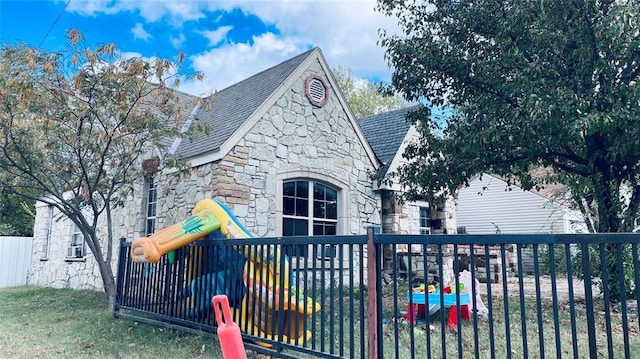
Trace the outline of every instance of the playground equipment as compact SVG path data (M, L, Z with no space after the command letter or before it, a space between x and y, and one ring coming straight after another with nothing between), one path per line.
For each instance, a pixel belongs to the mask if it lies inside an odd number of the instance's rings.
M479 280L475 278L475 285L472 285L472 277L471 272L465 270L459 273L459 282L458 295L456 295L456 289L455 285L447 286L443 289L443 305L450 308L447 323L447 328L451 330L456 329L458 320L456 307L460 307L460 312L462 319L469 320L474 313L485 318L488 314L488 308L484 305L481 295L477 291L474 293L473 288L480 288ZM431 315L441 309L440 294L434 286L429 285L426 294L424 284L416 288L412 288L411 292L407 292L407 320L416 323L416 316L423 317L426 315L425 303L429 302L428 314Z
M242 302L235 305L230 311L234 314L238 311L239 322L247 325L240 325L247 333L271 340L277 339L281 328L283 341L293 343L311 339L312 333L304 329L307 318L321 309L320 304L316 303L296 287L288 258L282 255L278 246L269 246L257 246L251 249L247 246L236 248L238 255L243 257L244 268L241 280L244 287ZM233 239L250 239L254 236L242 225L228 208L218 200L204 199L199 202L194 209L191 216L181 222L163 229L150 236L137 239L131 245L132 261L137 262L155 263L165 254L216 233L221 234L218 238ZM192 313L196 316L206 311L213 295L222 294L225 285L223 273L209 274L189 278L190 284L183 291L188 294L197 296ZM278 311L284 311L284 321L282 329L278 320ZM212 276L218 276L217 287L213 288ZM229 261L229 266L239 261ZM258 343L269 348L268 344ZM286 259L281 264L281 257ZM226 283L228 287L234 283Z
M407 293L407 320L415 324L418 316L424 317L426 314L425 304L429 303L429 315L433 314L440 309L441 305L449 308L447 323L447 329L452 330L457 328L458 319L457 314L457 307L460 307L462 319L467 320L471 319L469 310L470 298L465 288L464 284L460 284L459 293L456 294L455 286L446 286L441 294L438 289L430 290L426 293L422 290L418 288L413 289ZM441 303L441 295L443 299Z

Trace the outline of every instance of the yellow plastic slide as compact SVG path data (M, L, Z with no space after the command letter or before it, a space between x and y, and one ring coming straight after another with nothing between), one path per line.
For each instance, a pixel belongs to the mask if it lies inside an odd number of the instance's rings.
M304 323L311 314L320 310L321 306L296 289L294 285L288 257L284 263L280 263L281 254L278 246L244 247L242 254L247 260L244 268L243 281L248 290L239 308L232 308L239 311L240 323L241 328L250 334L277 341L278 329L278 311L285 311L284 330L283 340L292 343L300 343L311 338L312 332L304 330ZM132 244L132 259L137 262L157 262L162 255L202 238L218 229L226 239L253 238L252 234L242 225L228 208L218 200L204 199L197 204L193 211L193 215L181 222L168 227L148 237L136 239ZM280 304L280 292L282 286L284 293L283 300Z

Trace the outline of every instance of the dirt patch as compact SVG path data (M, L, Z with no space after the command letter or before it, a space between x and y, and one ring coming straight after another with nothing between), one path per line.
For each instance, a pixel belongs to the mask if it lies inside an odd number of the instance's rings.
M555 289L554 284L550 276L541 276L537 279L533 276L525 276L521 279L517 277L508 277L506 282L486 284L488 283L480 283L478 290L483 296L488 295L490 287L491 297L503 297L505 290L511 296L519 296L522 289L524 297L536 297L539 289L539 297L549 299L555 297L560 300L568 300L570 296L569 288L573 289L573 299L584 298L585 294L584 282L575 278L559 277L555 277ZM598 289L592 284L592 293L597 295Z

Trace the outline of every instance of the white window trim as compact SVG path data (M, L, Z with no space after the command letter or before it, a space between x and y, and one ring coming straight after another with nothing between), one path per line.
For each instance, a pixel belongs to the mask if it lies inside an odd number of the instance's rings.
M47 222L47 226L45 229L45 233L42 245L42 255L39 260L45 261L49 259L50 251L51 240L53 225L53 221L54 207L51 205L47 205L47 216L48 214Z
M336 234L340 234L340 223L339 216L335 219L329 219L317 218L313 216L315 198L313 196L314 186L316 183L327 187L336 190L337 194L337 205L340 206L341 199L340 196L340 190L329 184L323 181L319 181L305 178L297 178L295 179L291 179L283 180L281 183L298 181L303 182L307 182L309 185L308 189L309 191L307 199L308 199L307 211L308 215L304 216L288 215L282 214L282 219L288 218L293 219L303 219L307 221L308 233L313 233L314 222L319 221L336 224ZM338 215L341 209L337 207Z
M431 227L423 227L422 224L422 209L426 209L427 213L427 217L430 222L431 218L431 210L429 206L419 205L418 206L418 234L431 234ZM427 233L423 233L424 230Z
M157 207L157 189L158 191L157 182L154 177L145 177L144 183L145 195L144 220L144 235L147 236L155 232L156 231ZM151 188L154 188L155 192L155 199L153 203L156 215L152 216L149 215L150 195L149 197ZM151 219L154 221L154 225L150 232L148 224ZM153 187L149 186L153 183Z
M80 230L77 225L72 222L72 227L71 236L69 244L67 248L67 253L65 257L66 261L73 260L83 260L87 256L86 245L84 235ZM81 240L80 239L81 244L74 244L74 239L76 235L80 236ZM80 247L81 251L81 256L74 255L76 247ZM69 253L70 249L72 252L70 256Z
M349 211L349 202L350 196L349 185L345 182L334 177L323 173L307 170L291 170L280 173L276 175L276 236L282 236L283 230L283 198L283 185L285 181L302 180L321 183L331 187L337 191L338 205L337 209L338 213L336 235L344 235L348 234L350 220ZM316 263L316 268L319 269L323 266L328 269L331 264L331 259L317 259L312 247L313 246L309 246L307 253L315 255L308 255L306 259L307 269L312 268L314 260ZM341 246L343 262L343 267L347 269L349 261L347 249L345 246ZM336 269L339 264L339 255L336 250L336 255L333 259L333 264ZM299 261L301 266L304 266L303 260L292 259L291 262L294 269ZM309 218L312 223L312 214Z

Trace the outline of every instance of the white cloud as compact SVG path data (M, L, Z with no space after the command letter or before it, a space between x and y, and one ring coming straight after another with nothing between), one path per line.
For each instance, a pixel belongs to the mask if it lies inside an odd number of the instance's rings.
M209 40L209 46L213 47L221 43L226 37L228 33L233 27L231 26L222 26L214 30L196 31L201 34Z
M253 45L242 43L224 45L190 57L194 70L206 74L202 82L185 82L180 89L185 92L200 95L211 93L215 90L220 90L249 77L265 69L275 65L308 49L305 45L292 38L282 39L271 33L267 33L253 37Z
M177 49L180 48L186 39L184 33L180 33L177 37L171 36L170 37L170 41L174 47L175 48Z
M143 56L141 53L137 52L120 52L119 56L123 59L139 58L143 58Z
M137 12L146 22L167 21L173 26L179 28L186 22L203 18L207 12L240 9L246 14L255 15L268 25L277 29L277 34L258 34L256 43L230 43L223 41L229 30L224 26L215 30L199 32L209 40L211 46L219 46L213 49L187 49L196 70L203 71L210 82L196 87L196 90L210 86L220 89L314 46L320 46L330 66L341 66L352 69L355 76L389 81L391 72L384 58L384 50L377 45L379 40L378 29L383 28L394 34L400 33L396 19L387 17L375 11L376 0L329 0L323 1L301 0L276 0L254 1L232 0L167 1L161 0L118 1L110 0L86 0L69 3L75 6L74 11L90 14L111 13L122 11ZM265 46L268 37L272 44L292 44L294 51L284 52Z
M140 39L146 41L152 38L152 35L150 34L146 31L141 23L137 23L134 28L131 29L135 39Z
M383 27L391 33L399 33L396 19L386 17L380 13L375 11L376 0L349 0L347 1L282 1L270 2L270 6L264 6L259 2L243 2L239 5L247 12L254 14L266 22L274 24L284 37L293 36L303 38L310 43L321 47L330 66L340 66L351 68L356 75L363 77L389 77L390 72L384 59L384 50L377 45L379 39L378 30Z
M185 21L195 20L205 17L202 9L207 7L206 2L200 1L172 0L81 0L79 1L71 1L67 7L68 11L74 12L85 15L114 14L122 12L139 12L140 16L147 22L155 22L165 18L169 19L176 26Z

